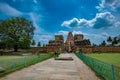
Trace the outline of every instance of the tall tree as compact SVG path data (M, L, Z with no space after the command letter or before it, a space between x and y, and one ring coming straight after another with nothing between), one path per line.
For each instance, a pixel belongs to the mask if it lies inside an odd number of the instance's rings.
M33 46L37 45L36 44L35 40L33 40L31 44Z
M46 44L46 48L48 45L49 44Z
M110 35L107 39L107 42L111 44L112 46L112 39Z
M93 47L98 46L98 45L93 43L92 45Z
M112 42L112 46L114 46L116 44L117 45L119 41L117 38L118 37L114 37Z
M46 47L45 43L44 45L43 43L43 47Z
M37 46L40 47L41 47L41 43L39 41Z
M120 47L120 35L116 38L118 38L118 43Z
M106 46L106 42L104 40L101 44L101 46Z
M15 53L17 51L20 44L22 44L20 45L30 46L31 39L33 38L35 28L31 22L24 18L16 17L17 18L12 18L4 20L0 23L0 36L1 34L0 39L2 39L3 42L6 42L7 40L8 44L12 44L12 48L13 46ZM25 43L23 44L20 43Z

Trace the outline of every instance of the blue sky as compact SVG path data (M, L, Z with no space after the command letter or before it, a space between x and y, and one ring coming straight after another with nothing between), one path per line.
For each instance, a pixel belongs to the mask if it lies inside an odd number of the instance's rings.
M73 32L73 34L77 34L79 33L84 35L84 38L90 39L91 43L99 44L109 36L116 36L120 35L120 0L0 0L0 19L4 19L12 17L24 17L31 21L33 21L32 22L36 28L34 38L36 41L36 42L40 41L42 43L48 43L49 40L54 39L54 35L60 34L64 35L65 39L69 31Z

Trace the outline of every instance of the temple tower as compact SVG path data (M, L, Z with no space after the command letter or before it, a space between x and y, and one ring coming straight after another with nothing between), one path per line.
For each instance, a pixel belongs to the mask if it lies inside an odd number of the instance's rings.
M74 38L72 32L69 32L67 38L66 42L65 43L66 47L65 45L65 49L69 52L73 51L72 50L73 45L74 47Z

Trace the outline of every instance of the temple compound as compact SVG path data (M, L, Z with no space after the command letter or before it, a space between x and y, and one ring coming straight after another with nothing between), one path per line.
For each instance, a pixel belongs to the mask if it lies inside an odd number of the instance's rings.
M79 50L83 47L87 47L91 46L90 40L88 39L84 39L84 38L83 34L76 34L73 36L72 32L69 32L67 38L65 42L64 43L64 39L63 35L55 35L55 40L50 40L48 46L47 45L47 50L48 52L52 50L54 51L69 52L74 52L78 50L81 51Z
M29 50L33 53L38 53L36 52L43 53L53 53L57 51L58 52L63 52L61 53L68 52L75 52L88 53L103 52L120 52L120 47L115 47L111 46L113 47L109 47L103 46L105 47L101 46L103 47L97 47L91 46L91 43L89 39L85 39L83 34L74 34L73 36L72 32L69 32L67 37L65 41L63 35L55 35L55 39L54 40L50 40L47 46L41 47L34 47Z

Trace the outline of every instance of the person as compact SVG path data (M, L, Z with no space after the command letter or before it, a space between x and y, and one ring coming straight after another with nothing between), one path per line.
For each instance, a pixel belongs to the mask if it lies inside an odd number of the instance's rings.
M57 54L55 50L54 55L54 60L56 60L56 54Z

